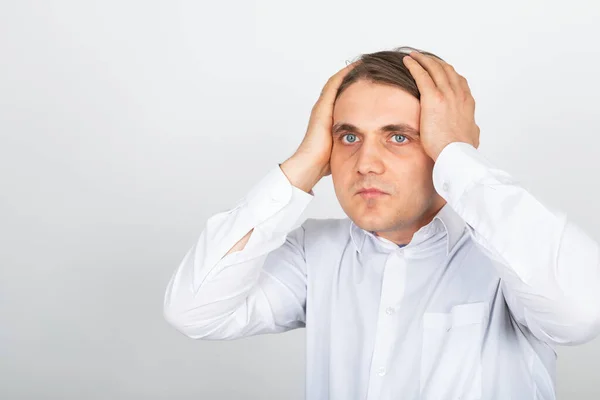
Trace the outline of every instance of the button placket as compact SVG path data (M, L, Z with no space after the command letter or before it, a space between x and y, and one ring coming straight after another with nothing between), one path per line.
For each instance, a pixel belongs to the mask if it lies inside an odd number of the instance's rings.
M403 250L391 252L386 261L386 264L384 269L379 310L380 308L372 360L371 379L369 385L369 392L368 399L378 399L381 392L383 382L382 378L386 376L389 372L390 364L390 356L395 343L396 338L394 333L397 329L398 319L391 317L397 312L395 307L399 304L404 294L404 280L406 264L403 255Z

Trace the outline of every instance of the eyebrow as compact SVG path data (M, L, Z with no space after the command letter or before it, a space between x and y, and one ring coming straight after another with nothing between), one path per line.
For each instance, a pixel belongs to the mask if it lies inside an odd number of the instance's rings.
M379 129L382 132L396 132L410 134L417 137L420 137L420 133L408 124L401 123L399 124L389 124L384 126ZM347 123L341 122L335 124L332 128L332 134L337 135L344 131L356 132L361 133L360 129L354 125Z

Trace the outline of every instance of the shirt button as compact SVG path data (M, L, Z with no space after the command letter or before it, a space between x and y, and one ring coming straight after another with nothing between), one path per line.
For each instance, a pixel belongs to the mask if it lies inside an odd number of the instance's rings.
M377 372L379 376L384 376L387 372L386 368L384 367L380 367Z
M448 191L449 190L449 186L448 183L443 183L442 187L444 191Z
M386 313L386 314L390 315L394 314L395 310L393 307L387 307L385 311Z

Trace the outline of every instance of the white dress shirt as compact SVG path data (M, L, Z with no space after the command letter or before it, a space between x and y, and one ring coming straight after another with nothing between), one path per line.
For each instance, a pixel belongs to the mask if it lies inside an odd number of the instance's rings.
M183 259L169 283L165 296L165 318L177 329L193 339L226 340L305 327L307 343L306 398L339 400L378 399L536 399L555 399L555 345L577 344L590 340L600 332L600 258L599 245L561 213L539 202L507 173L492 165L475 147L457 141L446 146L433 166L434 189L448 202L432 221L418 230L404 248L360 228L348 219L309 219L293 228L314 195L292 186L278 165L268 172L234 208L209 217L199 238ZM225 254L253 228L250 238L243 250Z

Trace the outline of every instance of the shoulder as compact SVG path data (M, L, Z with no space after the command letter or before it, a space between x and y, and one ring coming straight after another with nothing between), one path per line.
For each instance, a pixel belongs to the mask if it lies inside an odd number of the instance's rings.
M308 247L312 244L318 243L323 244L327 242L332 243L345 243L349 237L349 232L351 221L347 218L336 219L330 218L324 219L310 218L305 220L302 224L304 230L306 246Z
M329 235L339 233L348 233L350 225L350 220L347 218L337 219L329 218L325 219L315 218L308 218L301 224L307 234L316 235Z

